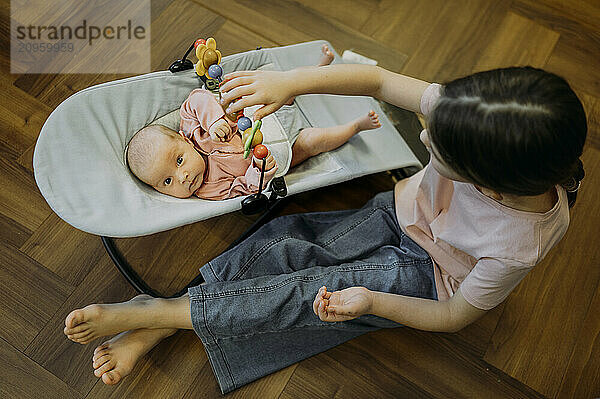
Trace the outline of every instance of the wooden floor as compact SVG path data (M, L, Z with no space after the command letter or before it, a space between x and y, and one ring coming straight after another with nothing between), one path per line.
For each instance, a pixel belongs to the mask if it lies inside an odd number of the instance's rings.
M327 38L339 53L348 48L377 60L386 68L430 81L440 82L476 71L502 66L531 64L562 75L570 81L587 108L590 130L583 158L587 173L567 236L504 302L477 322L457 334L426 333L406 328L379 332L366 335L243 387L228 396L262 398L394 398L514 398L523 397L592 398L600 396L600 207L600 3L596 0L330 0L157 0L152 2L152 70L165 69L197 37L214 36L223 54ZM69 95L88 86L113 79L116 75L10 75L9 70L9 0L0 0L0 50L0 239L0 398L179 398L220 397L219 390L201 343L192 331L181 331L161 343L138 363L132 374L116 387L106 387L94 377L91 361L96 342L83 347L67 340L62 333L63 320L70 310L95 302L114 302L128 299L135 294L112 264L101 245L100 239L72 228L53 213L37 190L32 173L32 150L42 124L52 110ZM175 292L195 275L197 267L222 251L253 219L233 214L171 231L135 239L119 240L118 244L145 277L164 292ZM377 192L393 188L388 175L380 174L293 197L285 213L359 207ZM191 243L203 242L200 249Z

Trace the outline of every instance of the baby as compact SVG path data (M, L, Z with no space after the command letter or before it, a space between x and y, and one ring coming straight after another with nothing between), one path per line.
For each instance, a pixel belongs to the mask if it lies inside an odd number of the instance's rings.
M194 89L180 108L181 123L179 133L162 125L150 125L143 128L135 134L129 143L127 153L127 162L132 174L161 193L180 198L187 198L194 195L202 199L220 200L250 194L258 191L261 161L251 157L244 159L244 146L236 123L229 119L212 93L203 89ZM339 147L360 131L374 129L380 127L378 116L373 110L367 114L346 124L327 128L305 128L300 131L292 147L292 158L290 167L297 165L310 157ZM275 174L278 167L270 152L266 159L263 189ZM323 55L320 65L328 65L334 57L325 44L322 49Z

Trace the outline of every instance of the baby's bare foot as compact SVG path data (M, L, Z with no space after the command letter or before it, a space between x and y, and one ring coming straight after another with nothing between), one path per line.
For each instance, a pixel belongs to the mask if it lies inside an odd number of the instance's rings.
M102 380L105 384L110 385L116 384L131 372L138 360L163 339L175 333L177 329L140 329L123 332L100 345L95 349L93 359L94 375Z
M372 109L367 115L356 120L356 124L359 131L375 129L381 127L381 125L379 121L378 116Z
M333 53L330 51L329 47L325 44L324 43L321 49L322 53L322 55L320 61L317 65L318 66L324 66L329 65L333 61L334 57Z
M99 337L110 335L133 329L138 328L138 321L135 316L143 313L155 299L148 295L139 295L126 302L113 304L93 304L73 311L66 317L64 332L70 340L83 344L86 344Z

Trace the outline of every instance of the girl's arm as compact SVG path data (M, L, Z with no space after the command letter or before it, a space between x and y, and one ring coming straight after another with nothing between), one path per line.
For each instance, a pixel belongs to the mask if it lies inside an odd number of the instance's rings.
M365 314L371 314L388 319L407 326L426 331L455 332L460 330L482 316L486 311L477 308L469 304L462 295L460 289L447 301L439 301L405 296L381 292L371 291L363 287L353 287L330 293L323 286L317 295L313 304L313 309L322 321L343 321L352 319Z
M253 105L263 104L264 106L255 112L254 119L260 119L278 109L288 101L291 97L303 94L321 94L364 95L371 96L414 112L420 112L420 100L423 92L429 83L424 81L388 71L380 67L356 64L339 64L334 65L315 67L304 67L285 72L269 71L246 71L236 72L226 75L221 88L222 94L222 105L227 106L233 100L242 96L242 99L230 105L228 112L234 112Z
M404 109L414 112L421 113L420 101L423 93L430 83L422 80L399 74L380 68L379 68L381 76L381 84L378 90L373 97L392 104Z

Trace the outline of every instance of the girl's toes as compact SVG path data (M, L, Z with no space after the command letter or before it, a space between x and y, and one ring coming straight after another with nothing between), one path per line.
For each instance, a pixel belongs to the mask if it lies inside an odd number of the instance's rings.
M94 362L101 357L109 353L109 351L106 347L106 349L98 350L98 348L96 348L97 352L95 351L92 361L93 359L93 363Z
M117 384L120 380L121 379L120 375L117 371L113 370L103 374L101 378L104 383L108 385L112 385Z
M76 335L67 335L67 338L72 341L78 343L82 343L89 342L91 336L92 338L93 336L93 335L89 333L87 335L83 335L83 336L78 334Z
M105 373L113 369L115 365L114 361L111 359L98 368L94 370L94 374L96 377L100 377Z
M98 353L98 352L102 351L106 349L108 349L108 343L106 342L102 344L95 348L94 353L95 357Z
M79 338L88 334L92 332L88 329L80 329L77 331L68 330L64 331L65 336L66 334L70 339L73 338Z
M94 339L95 339L95 335L91 334L89 335L81 338L75 339L73 339L73 341L84 345L90 342Z
M86 345L91 342L95 340L97 337L95 335L91 335L87 337L79 340L78 342L81 344Z
M72 335L88 331L89 330L89 326L86 322L81 324L77 325L73 328L65 327L63 331L66 335Z
M93 368L96 369L97 369L103 365L107 362L110 361L111 357L109 354L106 354L98 358L93 361Z
M88 337L91 333L91 331L85 331L81 332L68 334L72 338L70 339L80 340L83 338Z
M80 324L84 322L84 313L82 310L78 309L73 311L66 317L65 322L65 326L69 329L71 329Z
M83 344L85 344L95 338L95 335L93 334L90 334L77 338L72 339L76 342Z
M74 339L73 341L80 344L84 345L88 343L89 341L89 339L87 338L82 338L80 339Z

